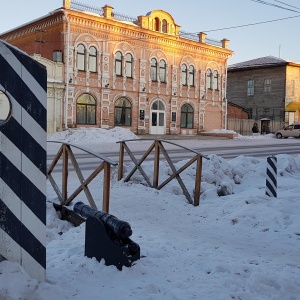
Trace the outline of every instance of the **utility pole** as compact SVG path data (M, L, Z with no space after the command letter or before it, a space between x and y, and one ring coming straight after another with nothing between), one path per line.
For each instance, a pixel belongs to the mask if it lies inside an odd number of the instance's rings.
M39 39L34 40L39 43L39 54L42 55L41 53L42 47L41 49L42 44L46 42L47 41L43 40L43 33L47 31L40 29L38 29L35 31L40 33L39 35Z

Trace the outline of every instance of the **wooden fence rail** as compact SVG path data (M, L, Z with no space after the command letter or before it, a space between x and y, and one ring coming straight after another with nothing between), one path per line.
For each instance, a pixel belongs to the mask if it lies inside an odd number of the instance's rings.
M129 173L124 180L124 182L130 181L130 179L137 170L140 171L148 186L160 190L175 178L177 180L185 196L190 204L197 206L200 204L200 190L201 186L202 164L202 158L209 159L208 157L200 153L193 150L169 141L163 140L137 139L133 140L128 140L117 142L120 143L118 178L118 181L122 179L124 175L124 156L126 151L133 162L135 166ZM184 166L177 170L168 153L168 152L164 146L163 143L171 144L195 154ZM195 179L194 194L192 198L186 187L180 176L181 173L194 163L196 161L196 172ZM144 141L147 140L154 141L146 151L140 160L137 160L133 153L128 146L128 142L135 142ZM159 185L159 178L160 156L161 152L169 165L171 169L173 174L170 176L163 182ZM143 169L141 165L146 159L154 150L154 166L153 181L152 183L147 175Z
M47 171L47 176L62 205L69 205L83 190L89 203L92 208L97 209L95 202L91 194L88 186L92 181L99 173L103 171L104 175L103 184L103 196L102 211L109 212L110 183L111 166L116 166L119 164L111 160L103 155L95 153L83 147L79 147L79 146L68 143L62 143L58 141L47 141L49 142L58 143L62 144ZM80 169L79 165L73 152L72 147L93 155L101 160L95 170L85 179ZM80 182L79 186L68 198L68 185L69 163L69 158L72 163L74 169ZM62 156L62 186L61 191L58 185L54 179L52 173Z

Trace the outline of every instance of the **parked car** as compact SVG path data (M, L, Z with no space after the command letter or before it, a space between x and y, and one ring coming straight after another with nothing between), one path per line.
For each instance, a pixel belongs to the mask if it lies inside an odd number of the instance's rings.
M277 130L275 133L275 135L278 139L292 137L300 138L300 124L292 124L287 126L282 129Z

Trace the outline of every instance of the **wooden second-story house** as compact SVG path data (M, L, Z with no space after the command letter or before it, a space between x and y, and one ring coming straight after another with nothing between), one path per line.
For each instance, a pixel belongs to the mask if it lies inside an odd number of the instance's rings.
M249 118L259 122L262 126L268 126L276 121L277 124L284 123L295 123L300 122L300 63L293 62L272 56L268 56L230 65L228 68L228 78L227 97L228 101L244 108L249 114Z

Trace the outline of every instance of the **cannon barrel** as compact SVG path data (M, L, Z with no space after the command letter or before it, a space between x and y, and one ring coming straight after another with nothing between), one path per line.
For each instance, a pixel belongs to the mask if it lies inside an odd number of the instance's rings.
M107 213L100 211L95 210L90 207L82 202L77 202L74 206L73 210L77 214L78 214L84 218L92 217L96 218L102 222L106 227L109 231L113 232L118 238L122 239L129 238L132 234L132 230L130 224L124 221L120 220L116 217Z

